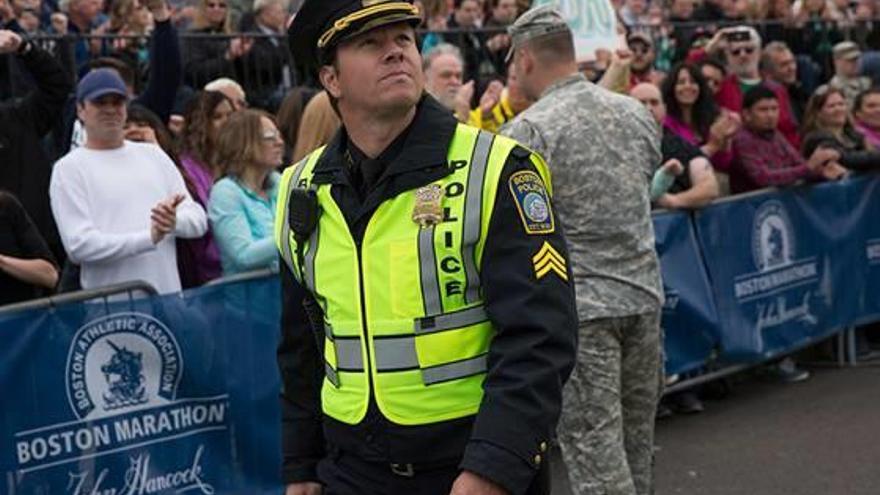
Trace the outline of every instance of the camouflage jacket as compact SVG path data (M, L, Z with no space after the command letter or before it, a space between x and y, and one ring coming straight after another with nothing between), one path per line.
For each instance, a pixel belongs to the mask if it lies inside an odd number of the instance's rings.
M546 159L553 177L555 204L568 241L576 289L579 317L580 321L637 314L658 310L663 297L658 258L655 251L653 226L650 213L649 188L651 173L661 160L659 129L645 108L635 100L600 88L578 74L552 84L536 103L505 126L501 132L532 148Z

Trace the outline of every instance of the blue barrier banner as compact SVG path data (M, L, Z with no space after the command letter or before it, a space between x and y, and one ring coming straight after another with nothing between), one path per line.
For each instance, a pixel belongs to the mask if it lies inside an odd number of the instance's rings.
M859 181L860 190L852 195L854 205L853 209L864 220L861 227L863 232L860 256L857 257L863 268L855 271L856 274L865 276L865 287L861 293L859 323L873 322L880 320L880 220L880 180L871 180L862 177Z
M3 398L0 466L3 476L0 492L10 494L151 494L162 493L221 494L280 494L279 379L274 357L278 338L279 290L277 277L264 280L202 288L184 294L112 303L70 305L0 316L0 390Z
M707 362L718 342L718 320L711 289L690 217L686 212L664 212L653 215L657 251L660 260L665 296L661 326L665 334L666 373L671 374L686 373L700 368Z
M859 243L852 240L858 237L864 219L854 218L849 197L859 185L859 181L837 183L760 193L712 205L696 214L697 232L713 288L720 320L722 357L733 362L756 361L777 355L831 334L852 322L858 310L858 298L845 296L858 294L864 284L864 275L853 273L859 253Z

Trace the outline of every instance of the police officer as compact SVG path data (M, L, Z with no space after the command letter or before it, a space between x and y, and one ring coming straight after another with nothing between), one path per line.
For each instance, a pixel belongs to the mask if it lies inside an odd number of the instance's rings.
M284 262L282 336L278 356L282 379L283 476L289 494L332 494L504 494L549 493L547 458L561 406L561 389L573 365L576 341L576 313L565 241L551 201L551 183L544 160L510 140L458 123L453 115L425 92L415 32L419 11L408 1L354 0L307 0L290 27L291 48L296 59L314 68L341 119L342 128L328 143L285 171L280 187L275 237Z
M554 202L568 237L575 277L579 322L578 363L565 389L565 408L560 419L559 438L575 495L646 495L652 492L652 464L654 415L660 387L661 354L659 321L662 292L649 203L649 178L661 159L659 129L645 108L637 100L599 88L578 73L571 31L559 12L547 5L525 12L509 29L513 50L513 70L526 97L537 101L501 131L549 159L557 186Z

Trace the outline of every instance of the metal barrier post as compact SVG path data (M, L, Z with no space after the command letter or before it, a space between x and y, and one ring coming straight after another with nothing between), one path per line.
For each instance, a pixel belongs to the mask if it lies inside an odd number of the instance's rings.
M847 351L849 355L849 359L848 363L852 366L856 366L858 362L856 339L856 330L854 326L849 327L845 333L847 342Z
M847 348L848 344L846 335L846 331L836 336L836 354L838 367L843 367L848 363Z

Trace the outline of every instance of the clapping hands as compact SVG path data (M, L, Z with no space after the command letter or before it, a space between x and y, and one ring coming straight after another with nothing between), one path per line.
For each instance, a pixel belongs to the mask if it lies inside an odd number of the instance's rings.
M168 235L173 233L176 227L177 215L177 207L185 200L186 196L182 194L178 193L158 203L151 211L151 238L154 245L159 243Z

